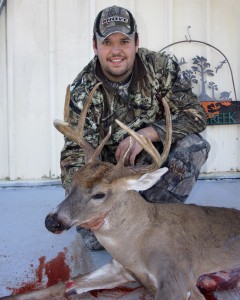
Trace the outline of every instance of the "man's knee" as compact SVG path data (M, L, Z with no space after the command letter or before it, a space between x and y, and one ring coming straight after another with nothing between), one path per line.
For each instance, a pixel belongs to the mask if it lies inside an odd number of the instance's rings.
M78 226L76 227L78 234L79 232L86 246L91 250L102 250L104 249L102 245L99 242L95 236L95 234L91 230Z
M165 173L155 185L149 189L141 193L146 200L150 202L166 203L173 202L185 202L197 180L202 166L207 159L210 148L209 143L198 134L191 134L178 141L172 148L167 161L164 165L169 169L167 173Z
M190 134L177 142L172 148L169 154L167 164L171 172L178 172L180 176L185 176L191 175L194 173L198 175L202 166L208 158L208 154L210 150L210 146L208 142L198 134Z

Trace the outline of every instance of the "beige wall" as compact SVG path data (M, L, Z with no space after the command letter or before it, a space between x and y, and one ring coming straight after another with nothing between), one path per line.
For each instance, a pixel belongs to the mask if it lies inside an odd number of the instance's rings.
M1 143L0 152L0 179L10 178L35 179L59 176L59 154L63 144L63 138L54 128L52 123L55 118L62 118L65 88L93 56L91 45L91 35L93 22L98 11L107 6L115 4L129 8L135 16L138 24L140 35L140 45L155 50L159 50L170 43L185 39L187 32L187 27L191 25L190 32L192 39L208 42L221 50L227 56L232 66L238 97L240 101L240 42L238 38L238 30L240 26L240 0L130 0L126 1L90 0L43 0L39 1L25 0L8 0L0 16L0 139ZM208 161L203 168L204 173L219 172L240 171L240 153L239 149L240 131L240 125L210 126L203 134L211 142L212 150ZM197 54L205 55L214 60L215 54L207 48L196 48L190 44L189 47L177 46L170 49L179 56ZM220 80L224 83L228 81L227 68Z

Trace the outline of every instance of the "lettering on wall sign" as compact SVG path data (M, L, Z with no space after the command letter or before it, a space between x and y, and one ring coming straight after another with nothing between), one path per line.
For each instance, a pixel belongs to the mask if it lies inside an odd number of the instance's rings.
M204 101L200 103L206 112L207 122L208 125L221 125L236 124L240 124L240 101Z

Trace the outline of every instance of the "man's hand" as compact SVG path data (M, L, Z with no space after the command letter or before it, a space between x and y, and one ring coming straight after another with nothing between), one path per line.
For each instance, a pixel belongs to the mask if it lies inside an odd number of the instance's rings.
M132 140L132 145L128 152L126 156L125 163L127 165L134 165L136 157L143 149L135 140ZM152 127L145 127L147 128L140 129L137 133L146 137L151 141L154 142L160 141L159 135L157 133ZM116 151L115 156L115 157L117 161L124 155L127 150L129 146L130 141L130 137L128 137L121 141Z

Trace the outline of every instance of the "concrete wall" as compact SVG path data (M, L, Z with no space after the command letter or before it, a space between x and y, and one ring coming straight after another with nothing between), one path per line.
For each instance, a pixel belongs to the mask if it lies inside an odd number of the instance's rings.
M140 35L140 45L155 50L159 50L170 43L185 39L189 25L192 39L208 42L221 50L228 58L232 66L237 92L238 101L240 97L240 88L239 84L240 72L240 42L238 38L238 29L240 25L240 0L140 0L117 1L101 0L43 0L39 1L25 0L7 0L0 16L0 139L1 143L0 152L0 179L27 179L56 178L60 175L59 162L59 154L63 144L63 138L54 128L52 123L55 118L62 118L65 88L94 55L91 46L91 37L92 27L96 14L104 7L116 4L130 9L135 16L138 24ZM219 172L240 171L240 153L239 149L240 131L240 125L209 126L203 134L212 143L212 150L208 161L203 168L203 173ZM206 47L201 49L189 44L189 48L183 45L170 48L178 56L200 54L214 60L215 54ZM226 68L220 80L224 83L229 80L228 68ZM228 90L232 90L231 81Z

